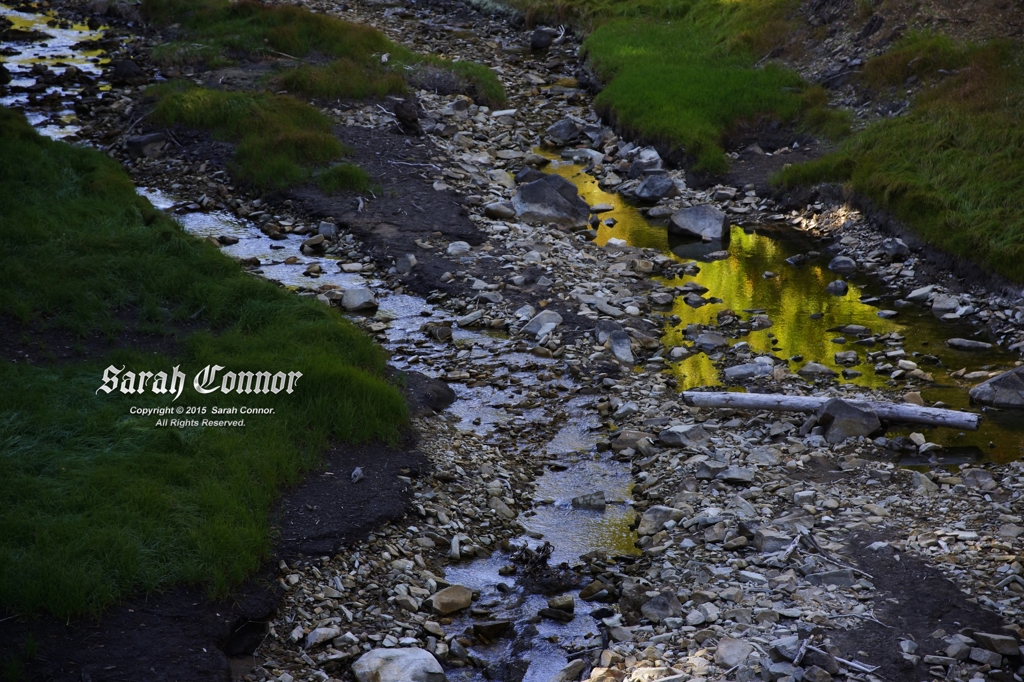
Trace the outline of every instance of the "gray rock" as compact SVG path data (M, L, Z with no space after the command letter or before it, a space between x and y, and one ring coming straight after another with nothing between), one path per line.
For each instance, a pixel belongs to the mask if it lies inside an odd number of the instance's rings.
M838 373L819 363L809 362L797 371L798 375L816 378L831 378L837 376Z
M705 443L710 436L701 424L695 424L693 425L681 425L673 426L660 432L658 435L659 442L670 447L692 447Z
M952 338L945 341L948 347L960 350L973 351L988 350L992 348L994 344L975 340L959 338Z
M161 154L166 142L166 136L161 132L157 132L149 134L129 137L125 143L127 151L132 159L147 158L156 158Z
M989 665L993 668L1000 668L1002 661L1002 655L994 651L978 647L972 648L969 656L970 660L974 661L982 665Z
M748 363L725 368L723 372L726 379L733 380L746 380L762 376L771 375L773 370L772 366L764 363Z
M414 254L405 254L397 259L395 264L396 272L403 275L408 274L414 269L418 262Z
M839 296L843 296L847 294L849 290L848 284L842 280L835 280L826 285L826 292L833 295Z
M858 268L857 263L851 258L844 256L837 256L830 261L828 265L828 270L841 274L851 274L856 272Z
M558 325L562 323L562 317L556 312L552 310L543 310L535 316L525 325L521 331L525 335L537 335L542 329L551 324Z
M695 340L695 345L700 349L706 352L710 352L719 348L728 346L728 339L724 336L715 332L706 332L699 334Z
M536 29L531 35L531 39L530 44L531 50L544 50L548 48L552 45L554 38L554 32L550 28L542 27Z
M461 328L467 328L476 324L484 317L485 311L482 309L478 309L456 319L457 325Z
M666 175L648 175L635 190L635 194L636 198L642 201L656 201L662 198L675 196L679 191L673 179Z
M754 482L754 472L747 468L734 465L731 465L717 475L716 478L727 483L748 485Z
M745 641L728 637L723 637L719 641L715 656L715 664L724 669L730 669L745 662L747 658L754 650L753 646Z
M340 629L335 627L319 627L314 629L306 636L305 647L308 649L321 643L333 639L341 634Z
M516 213L511 203L505 202L494 202L484 206L484 212L487 217L500 220L510 220L515 218Z
M628 176L631 179L635 179L652 172L662 170L662 160L657 151L652 147L644 147L637 152L629 169Z
M805 669L803 675L803 682L831 682L833 679L832 675L824 669L816 665L812 665L811 667Z
M328 221L321 221L318 226L317 230L318 234L322 235L327 239L332 239L338 235L338 229L336 224Z
M447 679L439 662L427 650L416 648L393 648L391 649L373 649L362 656L353 664L351 670L358 682L446 682Z
M848 438L860 436L867 436L881 428L880 421L874 412L859 408L839 398L834 398L827 401L818 411L817 415L819 423L827 423L826 441L833 444L839 443Z
M706 460L699 463L695 472L695 478L698 480L710 480L714 478L728 467L727 463L716 460Z
M800 647L800 638L796 635L791 635L774 640L770 643L771 651L774 655L783 660L792 661L795 659Z
M931 310L936 317L941 317L946 314L955 312L960 306L959 300L955 297L944 294L938 294L932 299Z
M546 135L559 145L566 145L576 140L582 132L582 126L567 117L546 128Z
M998 486L991 473L983 469L969 469L961 473L963 483L966 487L988 491L992 490Z
M606 507L606 499L604 491L597 491L589 494L576 497L571 500L571 505L576 508L589 509L595 509L604 510Z
M146 84L148 78L143 70L134 61L128 60L117 60L111 62L110 78L112 82L119 84L138 85Z
M755 532L752 544L759 552L766 553L772 553L784 550L791 544L793 538L787 535L768 529L760 529Z
M972 636L981 647L1005 656L1019 656L1020 654L1017 640L1013 636L1007 635L979 632L975 632Z
M807 581L813 585L820 586L836 585L843 587L848 587L854 585L858 580L852 569L838 569L834 570L810 574L806 576Z
M615 331L610 334L608 340L608 344L613 355L621 364L631 366L634 362L629 335L624 331Z
M569 181L557 175L546 175L544 178L520 185L512 202L516 215L526 222L543 224L554 223L577 227L586 226L590 213L590 208L578 195L577 188Z
M770 664L767 671L770 680L775 682L783 678L791 678L796 679L802 673L802 669L787 661Z
M369 288L362 287L345 290L341 302L342 307L351 312L376 310L378 307L378 303L373 293Z
M668 226L669 232L692 238L699 238L705 241L720 241L728 234L729 224L727 215L713 205L705 204L682 209L671 216Z
M916 494L929 495L933 494L939 490L939 486L924 474L914 471L911 476L911 488Z
M680 521L685 515L683 510L673 508L660 505L655 505L646 510L642 516L637 531L638 535L652 535L661 530L666 522L671 521Z
M1024 409L1024 365L991 378L971 389L969 393L971 400L978 403L1003 408L1011 408Z
M904 298L908 301L916 303L923 303L927 301L935 289L934 285L929 285L914 290Z
M678 617L682 617L682 607L675 594L671 591L666 590L662 592L657 596L646 602L641 609L642 615L649 620L659 623L667 618Z
M903 260L910 255L910 250L908 246L902 239L896 238L888 238L882 241L881 247L884 252L894 260Z
M550 679L550 682L571 682L577 679L587 666L587 663L581 659L576 659L569 663Z
M837 364L852 365L856 365L859 361L859 357L857 352L853 350L848 351L842 351L834 354L834 359Z

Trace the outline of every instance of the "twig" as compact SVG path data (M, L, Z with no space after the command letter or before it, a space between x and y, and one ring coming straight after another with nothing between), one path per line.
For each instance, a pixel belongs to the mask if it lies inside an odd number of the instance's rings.
M603 650L603 647L595 647L593 648L585 649L580 651L569 654L565 657L569 660L582 656L587 653L590 653Z
M797 533L797 536L792 540L790 544L787 548L782 556L782 561L787 562L792 554L797 548L799 544L801 539L801 535Z
M890 626L878 620L871 616L864 614L859 614L851 613L849 614L836 614L827 616L827 618L844 618L849 617L856 618L860 618L871 621L890 629L895 629L895 626Z
M389 163L396 165L400 165L414 167L429 167L439 171L442 170L440 167L432 163L417 163L403 162L391 160L388 160L388 164Z
M274 53L279 55L293 60L305 62L311 64L316 64L313 61L302 58L297 57L269 48L262 48L266 51Z
M13 619L20 617L20 614L14 614L14 615L4 618L0 619L0 623Z
M806 638L802 640L799 648L796 655L793 660L793 665L799 665L803 658L806 653L807 649L809 645L809 639Z
M852 661L837 656L834 657L837 662L859 672L868 673L872 673L880 668L880 666L871 666ZM808 649L824 655L830 655L826 651L809 644Z
M819 545L813 535L809 530L804 529L800 536L807 539L813 549L827 561L841 568L846 568L871 580L874 580L873 576L859 569L839 561L834 558Z

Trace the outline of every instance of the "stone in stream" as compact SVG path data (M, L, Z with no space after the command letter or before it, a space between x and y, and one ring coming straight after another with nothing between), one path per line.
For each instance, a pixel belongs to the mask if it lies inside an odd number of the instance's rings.
M695 340L695 345L701 350L708 352L724 347L728 345L728 339L724 336L715 332L707 332L699 334Z
M499 620L495 621L490 621L478 622L473 625L473 635L487 643L495 641L510 629L511 623L507 620Z
M934 285L929 285L914 290L904 298L908 301L916 303L922 303L926 302L935 289Z
M874 412L859 408L839 398L831 398L817 412L819 423L827 424L827 430L825 436L826 442L834 444L839 443L848 438L860 436L868 436L881 428L880 421Z
M571 593L558 596L547 599L548 608L554 609L570 613L574 613L575 607L575 600Z
M365 287L359 287L345 290L341 302L342 307L351 312L366 311L376 310L378 307L378 303L370 289Z
M747 380L762 376L772 375L773 369L772 364L754 362L725 368L723 372L726 379L731 380Z
M847 294L849 290L848 284L842 280L835 280L826 285L825 289L827 293L838 296L843 296Z
M814 362L809 362L798 370L797 374L802 376L816 378L832 378L838 375L836 372L825 366Z
M589 494L576 497L571 500L571 505L576 508L587 509L595 509L604 510L606 507L606 499L604 491L597 491Z
M517 215L526 222L543 224L554 223L576 227L586 227L591 208L578 195L577 188L569 181L557 175L546 175L544 178L520 185L512 202Z
M537 335L552 324L556 327L562 322L562 317L556 312L552 310L543 310L535 316L525 325L521 331L525 335Z
M546 136L559 145L566 145L576 140L582 132L582 126L567 117L546 128Z
M660 623L669 618L677 618L682 616L682 607L674 592L667 590L662 592L657 596L647 601L641 608L641 614L649 620L656 623Z
M992 348L994 344L975 340L959 338L951 338L946 341L947 346L958 350L977 351L984 350L988 350Z
M673 179L666 175L648 175L634 191L636 198L642 201L656 201L662 198L674 196L678 194L678 189Z
M435 593L429 600L431 608L437 613L441 615L448 615L469 607L472 603L472 590L461 585L452 585Z
M544 618L564 623L572 621L575 617L574 613L552 608L543 608L538 611L538 615Z
M849 351L844 351L833 354L836 364L855 365L859 363L859 354L855 351L851 350Z
M944 315L950 313L954 313L960 306L959 300L956 297L944 294L938 294L932 298L931 310L933 315L940 318Z
M837 256L830 261L828 265L828 270L841 274L851 274L856 272L858 268L856 262L851 258L844 256Z
M373 649L362 656L353 664L351 670L358 682L446 682L447 678L440 664L433 655L424 649L414 648L392 648L388 649Z
M1024 409L1024 365L996 376L972 388L969 393L971 400L981 404L1002 408L1011 408Z
M682 209L673 214L669 221L668 232L692 238L697 238L707 241L721 241L728 234L729 224L726 214L711 204L704 204Z
M634 362L629 335L624 331L615 331L610 334L608 338L608 345L615 359L624 365L632 366Z

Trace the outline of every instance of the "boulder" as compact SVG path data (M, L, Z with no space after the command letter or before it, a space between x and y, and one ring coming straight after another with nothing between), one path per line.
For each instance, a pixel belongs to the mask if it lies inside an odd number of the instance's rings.
M578 196L577 188L569 181L557 175L547 175L540 179L520 185L512 202L516 215L526 222L543 224L554 223L576 227L586 227L590 212L588 204Z
M891 259L901 261L910 256L910 250L908 246L902 239L896 238L887 238L881 243L881 248Z
M427 650L416 648L394 648L392 649L373 649L362 656L353 664L351 670L358 682L446 682L447 679L439 662Z
M582 126L567 117L546 128L545 132L548 137L557 144L562 145L568 144L576 140L582 132Z
M378 303L373 293L369 288L363 287L359 287L345 290L341 302L342 307L351 312L376 310L378 307Z
M145 84L148 80L148 78L143 70L134 61L128 60L116 60L111 62L110 80L116 84L139 85Z
M156 158L161 154L166 142L166 136L161 132L129 137L126 142L126 147L130 157L133 159L146 158Z
M934 290L934 285L929 285L914 290L904 298L906 301L917 303L925 303Z
M570 662L551 678L550 682L571 682L578 679L583 670L587 667L587 663L582 659L577 659Z
M814 378L831 378L837 376L838 373L819 363L809 362L796 372L802 376Z
M1024 409L1024 365L991 378L971 389L969 394L972 401L985 405L989 405L1001 408L1009 408Z
M667 521L680 521L685 515L685 511L661 505L655 505L646 510L642 516L636 533L641 536L654 534L661 530Z
M652 147L644 147L637 152L633 160L628 173L629 179L636 179L653 172L662 171L662 160L658 152Z
M670 217L668 225L668 232L692 238L697 238L707 241L722 241L728 233L729 224L727 215L713 205L704 204L679 210Z
M867 436L882 428L877 415L873 412L859 408L839 398L834 398L827 401L818 411L817 415L819 422L828 424L825 436L826 441L833 444L839 443L850 437Z
M622 364L628 366L632 366L634 362L629 334L624 331L614 331L609 336L608 341L608 345L615 359Z
M673 179L666 175L652 175L647 176L635 190L635 195L638 200L645 201L656 201L662 198L675 196L679 191Z
M826 292L833 295L840 296L845 296L849 290L848 284L842 280L835 280L826 285Z
M545 50L552 45L554 38L554 33L550 28L542 27L535 29L531 36L530 46L531 50Z
M728 339L721 334L714 332L707 332L699 334L695 340L695 345L701 350L708 352L727 346L728 346Z
M960 307L959 301L956 297L944 294L938 294L932 300L931 310L934 316L941 318L944 314L953 313Z
M755 532L752 544L759 552L766 553L772 553L784 550L792 543L792 537L769 529L760 529Z
M726 637L724 637L719 640L715 656L715 662L720 668L729 669L741 664L745 662L750 654L754 651L754 647L750 644L742 640Z
M856 262L851 258L844 256L837 256L830 261L828 265L828 270L841 274L851 274L856 272L858 268Z
M536 315L525 325L521 331L525 335L538 335L542 330L547 329L549 333L553 328L558 326L562 321L562 317L556 312L552 310L544 310Z
M484 206L484 212L487 217L499 220L510 220L514 218L516 214L515 210L509 202L494 202Z
M946 346L959 350L973 351L990 350L994 345L990 343L970 339L956 338L951 338L946 341Z
M972 636L982 648L995 652L1005 656L1020 656L1017 639L1010 635L976 632Z
M668 618L678 618L682 616L682 607L675 594L671 591L666 590L648 601L641 607L641 613L644 617L653 622L660 623Z
M571 504L574 508L588 509L595 509L604 510L606 507L606 499L604 491L598 491L573 498L572 497Z
M731 465L716 475L716 478L725 482L738 485L744 485L751 484L754 479L754 472L747 468L735 465Z
M666 446L673 447L694 446L702 444L707 441L709 435L705 428L699 424L694 424L690 425L676 425L662 431L658 434L658 438L659 442Z
M469 607L472 602L472 590L461 585L452 585L435 593L430 599L431 606L435 612L441 615L448 615Z

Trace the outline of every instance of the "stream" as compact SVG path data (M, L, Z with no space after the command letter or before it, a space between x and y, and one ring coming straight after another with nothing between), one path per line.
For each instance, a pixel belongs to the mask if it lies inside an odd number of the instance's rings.
M946 347L949 337L970 338L976 330L967 323L944 323L916 305L899 308L895 317L881 318L878 311L893 309L894 296L876 277L861 272L849 278L849 292L841 297L826 293L825 285L837 277L826 269L827 256L810 257L801 267L788 264L786 258L820 249L819 243L787 225L732 226L726 259L707 260L708 247L674 241L662 224L648 221L638 208L616 194L603 191L581 165L555 158L545 170L572 180L587 204L611 204L612 210L605 213L595 239L600 246L615 238L633 246L657 249L680 263L698 261L700 273L664 283L677 286L693 281L707 288L713 301L695 309L679 298L662 313L666 346L684 346L686 325L713 322L722 309L766 314L774 324L735 341L755 351L822 363L838 372L854 370L859 374L837 380L875 389L890 386L888 374L876 374L865 353L887 347L885 341L868 348L837 340L836 326L861 325L899 347L935 377L922 391L925 400L956 408L969 407L967 389L951 375L954 371L994 371L1013 367L1015 356L1002 350L967 353ZM580 556L594 550L621 557L637 554L630 466L597 449L598 420L582 407L582 397L567 399L564 410L571 416L538 456L549 465L536 481L533 508L519 517L528 534L516 541L536 547L546 540L554 546L551 563L577 563ZM331 256L307 257L300 252L302 237L290 235L281 241L269 241L253 222L226 213L191 211L174 216L184 229L198 237L229 236L239 240L222 251L236 259L259 258L261 275L305 295L316 295L304 270L312 261L327 262ZM22 13L0 6L0 13L21 28L46 31L53 39L19 45L20 54L3 57L15 76L12 85L24 88L35 83L25 72L36 62L56 67L71 65L97 76L104 58L101 52L74 52L73 44L103 35L84 26L49 27L50 15ZM546 605L544 597L529 593L498 571L510 561L508 555L498 551L489 558L449 567L445 579L481 592L477 606L520 627ZM459 428L497 439L499 430L509 425L526 425L548 419L541 408L508 409L520 399L514 391L453 383L458 399L448 412ZM1024 445L1024 420L1004 412L992 412L977 432L936 431L927 438L943 446L947 462L1020 459ZM423 347L423 320L446 313L420 297L383 293L375 319L386 331L386 348L393 353L396 368L430 371L408 351L413 343ZM573 640L584 646L598 634L597 622L589 613L598 605L577 600L575 620L565 624L540 619L528 655L527 682L547 682L567 663L561 644ZM536 373L554 360L509 351L505 335L457 328L452 329L455 348L469 358L498 356L520 388L537 385ZM30 121L46 136L65 137L77 133L71 108L33 109L26 93L14 93L0 100L3 105L25 107ZM721 384L716 354L698 352L668 366L680 390ZM315 286L375 286L381 281L327 267ZM513 640L507 637L490 646L474 647L473 653L489 662L508 660ZM184 206L191 198L173 196L158 188L138 188L158 209ZM602 490L610 501L604 512L574 508L572 498ZM449 670L449 680L485 680L482 670L468 667ZM860 362L844 366L834 361L835 352L857 349ZM455 618L455 631L473 625L469 614ZM446 344L430 342L424 352L441 352ZM900 463L910 466L927 463L910 459Z

